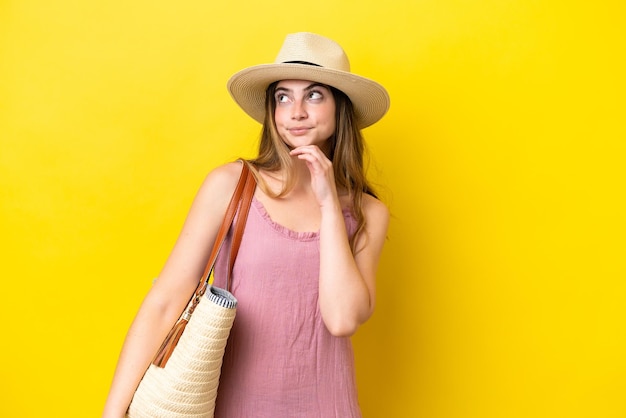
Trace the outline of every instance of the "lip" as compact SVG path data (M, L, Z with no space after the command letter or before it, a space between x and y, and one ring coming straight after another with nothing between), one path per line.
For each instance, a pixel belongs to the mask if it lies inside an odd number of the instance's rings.
M306 134L311 129L310 127L298 126L296 127L289 128L287 129L289 133L295 136L301 136Z

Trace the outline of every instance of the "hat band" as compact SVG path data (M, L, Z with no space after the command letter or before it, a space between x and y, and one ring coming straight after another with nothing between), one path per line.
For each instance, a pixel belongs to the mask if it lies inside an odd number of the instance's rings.
M322 66L317 64L305 61L285 61L284 64L298 64L309 65L313 66L322 67Z

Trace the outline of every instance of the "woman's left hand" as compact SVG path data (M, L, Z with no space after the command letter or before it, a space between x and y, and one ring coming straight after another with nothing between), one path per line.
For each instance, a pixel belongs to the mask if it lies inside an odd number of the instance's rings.
M332 163L320 149L317 145L308 145L298 147L290 151L291 155L305 161L309 170L311 178L311 186L313 191L320 206L323 206L335 203L338 199L337 194Z

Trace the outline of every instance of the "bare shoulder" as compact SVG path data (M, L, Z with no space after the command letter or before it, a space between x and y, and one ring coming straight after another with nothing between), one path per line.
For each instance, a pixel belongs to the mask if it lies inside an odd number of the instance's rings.
M386 224L390 216L388 207L380 200L368 194L364 194L362 200L362 209L365 216L368 222L382 222Z
M217 167L211 170L206 176L197 193L194 205L203 213L223 213L226 208L236 186L242 170L242 162L235 161Z
M219 183L236 183L240 176L242 170L243 164L238 161L234 161L219 166L210 171L207 176L207 181Z
M214 196L230 196L236 185L240 176L242 169L242 163L238 161L227 163L215 168L208 173L201 187L201 191L209 192Z
M365 220L365 225L364 234L358 237L355 259L360 266L361 271L369 271L374 278L376 265L387 237L390 217L390 213L385 203L370 195L365 194L362 198L361 206Z

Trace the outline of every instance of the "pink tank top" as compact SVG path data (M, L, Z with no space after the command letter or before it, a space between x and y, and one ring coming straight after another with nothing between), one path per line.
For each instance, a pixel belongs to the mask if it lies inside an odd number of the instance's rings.
M262 204L255 198L252 203L241 245L234 267L231 291L238 300L237 313L224 358L217 398L215 418L273 418L290 417L361 418L357 395L352 346L349 338L334 337L327 330L321 317L318 301L319 261L319 232L295 232L272 221ZM214 286L225 288L228 251L222 251L216 264ZM348 211L343 212L349 234L354 234L356 222ZM230 236L224 244L224 250L230 248Z

